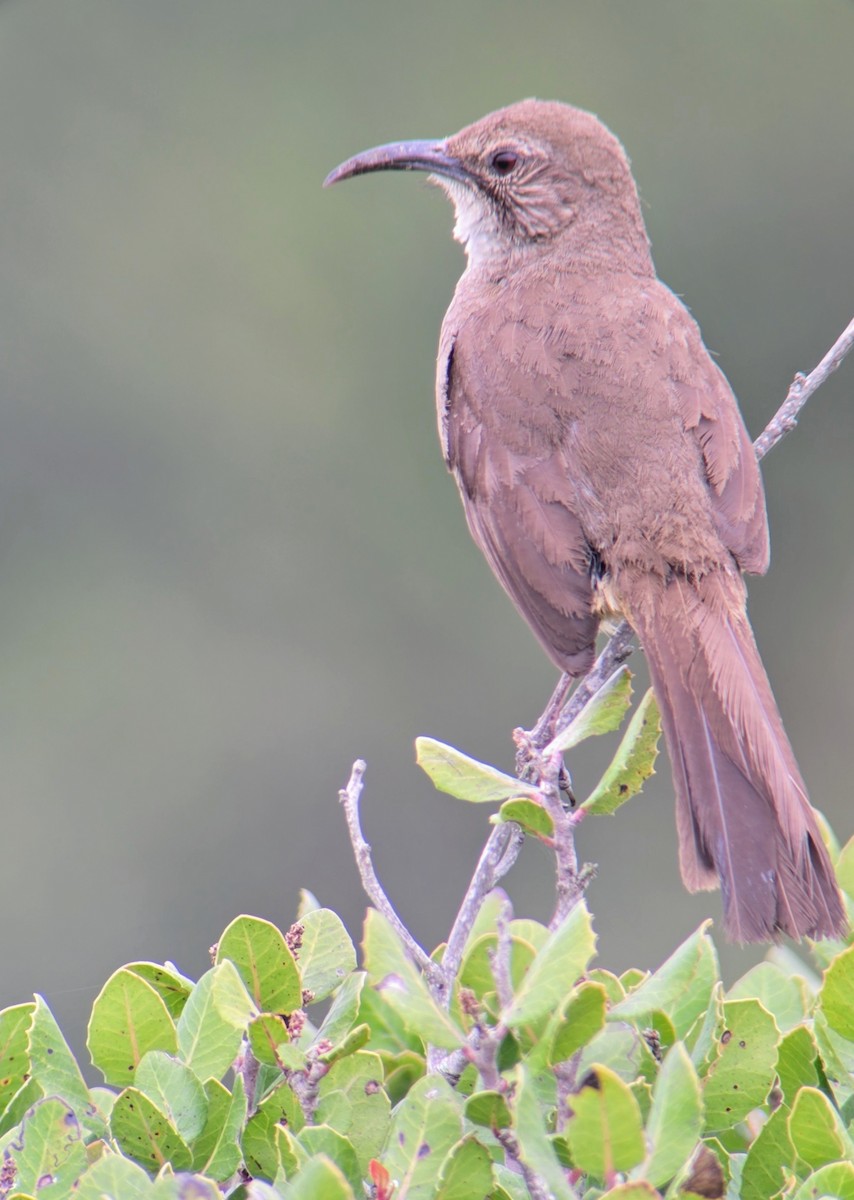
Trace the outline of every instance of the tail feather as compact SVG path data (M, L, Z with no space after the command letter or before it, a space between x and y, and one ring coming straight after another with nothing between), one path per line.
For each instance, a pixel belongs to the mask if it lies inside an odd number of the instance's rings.
M720 570L695 581L676 576L664 587L652 584L630 615L647 656L673 768L682 877L690 891L722 886L726 935L739 942L764 941L785 933L795 938L842 935L847 921L832 867L747 620L742 579L733 572Z

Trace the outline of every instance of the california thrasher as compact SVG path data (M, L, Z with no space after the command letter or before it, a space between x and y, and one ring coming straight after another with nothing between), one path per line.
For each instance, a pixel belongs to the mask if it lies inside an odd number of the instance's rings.
M842 935L847 922L831 864L751 632L742 571L764 573L770 556L764 495L756 457L732 391L682 302L656 277L630 166L621 144L593 115L562 104L527 100L488 115L447 140L394 143L360 153L331 172L326 184L383 168L427 171L456 205L455 237L465 246L468 262L442 326L437 369L438 418L445 458L458 483L471 533L503 586L556 665L575 677L590 669L600 618L620 613L632 624L646 653L673 769L682 877L689 891L722 887L726 933L738 941Z

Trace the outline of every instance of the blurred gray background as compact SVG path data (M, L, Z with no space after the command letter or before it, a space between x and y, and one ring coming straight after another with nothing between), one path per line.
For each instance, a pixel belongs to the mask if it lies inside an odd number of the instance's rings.
M382 879L417 936L433 945L447 930L486 830L486 815L435 793L413 764L413 737L428 733L509 769L512 727L533 722L553 687L554 673L473 547L436 443L432 388L437 329L463 262L445 200L418 177L378 176L321 192L325 172L356 150L395 138L445 135L496 107L533 94L592 108L621 136L634 162L660 274L690 303L757 433L782 399L795 370L811 368L854 313L853 5L847 0L614 0L549 2L337 0L5 0L0 10L0 771L2 783L2 1004L43 991L78 1048L92 998L113 969L134 958L171 959L194 976L207 966L207 947L240 910L289 924L304 885L359 929L364 906L336 797L356 755L369 760L364 815ZM854 579L854 361L849 361L765 465L774 546L771 576L751 585L753 623L811 793L845 839L850 833ZM579 853L601 867L590 893L605 967L653 966L707 914L719 914L718 895L688 898L678 880L669 773L665 763L644 794L615 817L583 826ZM528 846L509 884L520 913L546 916L552 887L549 855ZM572 760L579 791L594 780L607 746ZM730 979L753 960L735 949L725 959Z

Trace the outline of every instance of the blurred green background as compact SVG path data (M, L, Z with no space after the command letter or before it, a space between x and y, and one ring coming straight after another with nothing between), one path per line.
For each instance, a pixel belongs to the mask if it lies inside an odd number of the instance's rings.
M358 928L364 907L335 794L357 754L369 760L364 815L381 876L415 934L431 945L447 930L486 830L486 816L436 794L413 765L413 736L427 733L509 768L512 727L534 721L554 684L554 673L471 544L436 442L432 387L437 330L463 261L445 200L419 178L378 176L321 192L325 172L356 150L395 138L445 135L494 108L531 94L592 108L621 136L633 159L660 274L690 303L757 433L782 399L795 370L811 368L854 313L852 210L854 203L854 6L847 0L616 0L529 3L363 0L8 0L0 6L0 758L3 817L1 1003L44 992L78 1046L91 1000L112 969L133 958L171 959L193 975L205 969L208 946L239 910L289 924L304 885ZM849 835L854 593L854 361L849 361L765 465L774 549L771 576L750 586L755 630L813 796L845 838ZM678 880L669 773L664 763L644 794L613 819L585 824L579 853L601 867L590 893L605 966L654 965L720 901L716 895L688 898ZM509 884L520 912L545 916L552 888L549 855L528 846ZM606 746L572 762L580 791L594 779ZM735 949L725 959L731 976L752 960Z

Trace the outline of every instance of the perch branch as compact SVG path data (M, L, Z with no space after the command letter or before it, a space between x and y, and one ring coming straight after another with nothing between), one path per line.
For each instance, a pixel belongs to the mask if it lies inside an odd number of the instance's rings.
M854 345L854 318L813 370L806 376L800 373L796 375L789 389L786 399L754 443L755 456L760 460L787 434L796 426L799 415L806 402L841 364Z

